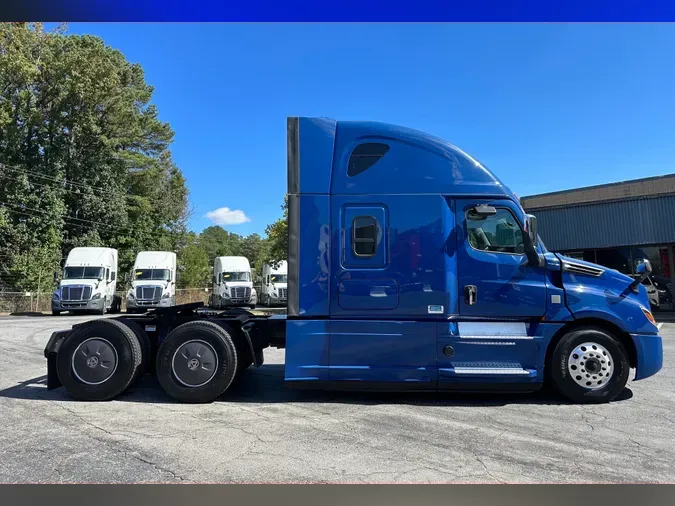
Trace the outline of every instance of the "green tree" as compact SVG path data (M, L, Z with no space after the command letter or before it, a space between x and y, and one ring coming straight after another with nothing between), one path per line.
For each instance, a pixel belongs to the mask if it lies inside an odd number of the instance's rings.
M267 246L264 250L263 254L265 262L276 263L283 260L287 260L288 254L288 200L286 195L282 207L283 216L272 224L267 226L265 231L267 236Z
M178 260L179 278L177 284L179 288L206 288L210 285L211 270L209 258L204 249L200 246L198 237L193 232L186 235L186 244L180 251L178 255Z
M129 270L137 252L146 249L176 250L185 241L188 192L182 174L173 161L170 150L174 134L169 124L160 120L156 107L151 103L153 87L146 83L142 66L127 61L122 53L109 47L98 37L67 34L64 27L48 32L38 23L0 23L0 234L0 287L30 289L35 283L35 267L25 261L20 252L35 252L49 263L51 270L59 269L59 263L73 246L107 246L119 249L120 271Z
M218 256L238 256L242 254L242 247L243 239L240 235L228 232L219 226L210 226L203 230L199 237L199 243L206 253L211 262Z

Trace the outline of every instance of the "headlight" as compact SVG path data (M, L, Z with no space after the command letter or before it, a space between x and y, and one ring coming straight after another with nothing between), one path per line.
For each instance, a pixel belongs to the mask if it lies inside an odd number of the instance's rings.
M101 298L101 294L99 293L95 293L97 294L94 294L91 300L97 300Z
M133 291L130 290L127 294L127 298L130 299L135 299L135 297Z
M225 291L222 293L222 297L225 298L230 298L229 292Z
M53 293L52 300L56 300L55 301L60 299L60 295L58 291L57 291Z
M167 299L170 298L170 294L171 293L167 292L163 294L161 298L163 299Z
M656 326L656 322L651 312L645 308L641 308L645 316L650 322Z

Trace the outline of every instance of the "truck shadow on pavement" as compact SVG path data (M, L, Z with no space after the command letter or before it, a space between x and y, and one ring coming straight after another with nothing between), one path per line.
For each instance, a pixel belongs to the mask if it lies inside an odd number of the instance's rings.
M364 405L399 404L438 406L502 406L514 404L562 405L571 403L555 393L547 390L531 393L392 393L295 390L284 387L284 364L266 364L259 368L246 371L216 402L248 403L256 404L301 403L360 404ZM0 391L0 397L14 399L60 401L78 402L62 387L48 392L46 375L18 383L18 384ZM148 374L136 385L113 400L117 402L170 404L176 402L165 393L154 376ZM632 398L633 392L627 387L614 402L620 402Z

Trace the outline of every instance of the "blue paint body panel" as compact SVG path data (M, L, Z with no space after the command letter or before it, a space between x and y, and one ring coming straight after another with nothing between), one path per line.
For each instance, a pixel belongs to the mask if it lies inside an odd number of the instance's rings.
M637 334L631 336L636 348L637 356L637 364L635 380L643 379L652 376L662 369L663 362L663 357L662 340L660 336L653 334L647 334L641 335Z
M298 264L300 282L299 286L299 313L303 316L323 317L329 315L330 286L329 282L330 264L330 199L329 195L300 195L299 199L300 217L300 226L302 233L302 245L300 252Z
M286 324L286 381L308 385L314 383L395 384L434 390L466 385L520 386L534 389L544 381L544 367L551 342L576 320L589 318L613 323L632 339L636 353L636 380L651 376L662 367L662 344L657 329L642 312L650 305L643 285L637 294L627 289L632 279L607 269L598 276L568 268L570 260L537 246L543 265L530 265L527 255L471 246L466 210L481 203L496 207L504 218L490 234L525 234L526 215L517 198L491 171L455 146L427 134L402 127L372 122L344 122L321 118L301 118L289 124L289 312ZM362 152L352 160L355 147L386 144L386 150ZM476 286L476 303L468 303L465 287Z

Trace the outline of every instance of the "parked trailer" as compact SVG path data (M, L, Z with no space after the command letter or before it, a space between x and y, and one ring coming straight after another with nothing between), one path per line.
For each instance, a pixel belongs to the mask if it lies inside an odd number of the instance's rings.
M485 166L454 146L421 132L386 124L309 118L288 118L288 218L289 238L287 315L259 316L238 308L206 313L199 304L156 309L145 315L88 322L52 335L45 350L50 389L62 385L79 400L113 399L146 372L154 369L165 392L181 402L209 402L227 391L234 378L251 365L261 366L265 347L285 348L285 384L302 388L377 390L491 390L536 391L547 382L571 401L581 403L609 402L622 392L633 368L636 381L656 374L662 368L662 344L642 281L652 270L647 259L638 265L636 281L616 271L547 251L536 230L536 218L525 213L515 195Z

